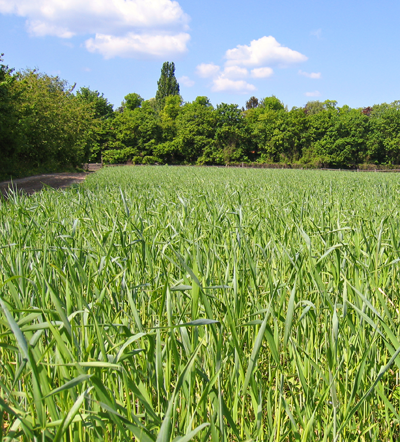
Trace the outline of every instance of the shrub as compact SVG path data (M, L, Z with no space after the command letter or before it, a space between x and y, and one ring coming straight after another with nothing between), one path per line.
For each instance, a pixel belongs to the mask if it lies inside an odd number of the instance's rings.
M125 163L129 160L137 153L137 149L130 147L129 147L119 150L107 150L103 152L103 162L106 164L120 164Z
M157 157L153 156L145 156L142 161L143 164L163 164L163 160Z

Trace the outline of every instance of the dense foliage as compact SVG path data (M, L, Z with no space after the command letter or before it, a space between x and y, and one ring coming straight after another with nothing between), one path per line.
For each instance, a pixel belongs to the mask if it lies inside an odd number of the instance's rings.
M53 77L34 71L26 71L14 73L4 65L0 65L0 149L1 159L0 176L17 176L24 173L28 170L54 170L66 165L77 166L83 163L89 157L91 144L90 140L96 118L96 108L82 95L74 95L68 84L57 77Z
M321 441L338 442L399 441L400 373L399 303L400 189L398 174L214 168L157 167L106 168L88 177L84 185L61 192L49 189L29 197L12 194L7 202L0 201L0 437L3 441L150 442Z
M233 104L221 103L214 107L207 97L199 96L192 102L183 102L179 92L179 85L175 77L175 64L166 62L162 68L156 97L146 101L136 93L128 93L116 111L103 95L86 87L75 92L65 81L33 71L15 73L6 66L0 64L0 146L2 158L0 165L0 177L21 175L26 170L54 169L67 166L76 166L85 162L124 163L129 161L136 164L201 164L264 163L292 165L306 167L354 168L361 164L393 166L400 163L400 102L385 103L362 109L353 109L347 106L339 107L335 101L311 101L302 108L287 109L279 99L273 96L260 99L253 96L246 102L246 109Z
M166 97L170 96L179 95L180 90L179 85L175 76L175 64L172 62L164 62L161 71L160 79L157 83L158 87L155 98L156 104L158 110L162 110L165 104Z
M137 164L146 156L156 157L159 163L178 164L223 164L249 162L294 164L310 167L354 168L361 164L392 165L400 164L400 102L372 106L367 113L364 109L352 109L347 106L339 107L332 101L307 103L306 107L287 110L276 97L267 97L258 104L253 99L246 110L240 110L237 105L221 103L214 108L206 97L198 97L194 102L181 104L179 96L171 96L166 99L164 108L158 113L147 101L135 109L135 118L144 124L143 129L129 124L133 117L127 108L116 119L119 128L109 132L109 137L115 143L113 148L125 152L115 163L134 159ZM104 156L105 162L122 152L109 152L104 144ZM125 132L125 138L121 137L121 132ZM135 149L127 151L127 147Z
M17 95L14 88L15 77L12 75L13 71L3 64L0 64L0 152L1 157L0 178L1 176L1 172L10 169L13 163L12 159L16 156L16 152L20 143L18 142L19 134L17 130L18 118L15 105L17 99ZM0 63L2 62L2 57L0 54Z

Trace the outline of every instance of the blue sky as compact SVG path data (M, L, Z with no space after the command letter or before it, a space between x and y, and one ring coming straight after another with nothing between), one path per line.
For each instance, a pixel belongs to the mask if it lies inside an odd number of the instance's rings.
M147 99L155 96L162 63L173 60L184 101L192 101L199 95L208 96L214 105L223 102L243 105L252 94L259 98L275 95L288 107L305 105L309 100L336 100L340 106L362 107L400 99L400 1L345 0L245 0L215 1L163 0L0 0L0 53L4 52L5 63L17 69L36 68L45 73L59 76L78 87L85 86L103 93L117 108L127 93L135 92Z

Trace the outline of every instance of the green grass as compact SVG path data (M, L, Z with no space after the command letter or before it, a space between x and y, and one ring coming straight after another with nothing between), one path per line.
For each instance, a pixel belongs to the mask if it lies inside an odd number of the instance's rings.
M399 324L400 176L396 174L177 167L110 167L90 176L84 184L62 192L47 189L30 197L15 195L0 204L0 427L4 441L190 441L399 441L399 387L400 347Z

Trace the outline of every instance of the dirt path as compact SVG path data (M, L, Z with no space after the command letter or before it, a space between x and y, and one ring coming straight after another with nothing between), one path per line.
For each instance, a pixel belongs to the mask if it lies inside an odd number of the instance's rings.
M56 189L64 189L72 184L82 182L88 174L86 173L61 173L45 174L3 182L0 183L0 192L5 196L10 188L19 190L29 195L39 191L45 186L49 186Z

